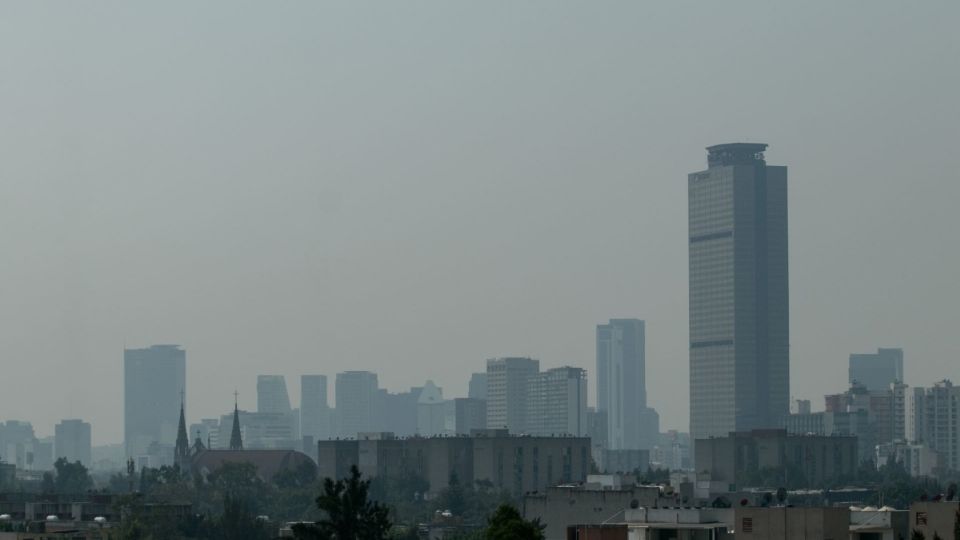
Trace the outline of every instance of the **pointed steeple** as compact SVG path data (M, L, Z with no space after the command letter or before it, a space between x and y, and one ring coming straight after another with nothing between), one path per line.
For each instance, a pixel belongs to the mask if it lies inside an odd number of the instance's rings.
M189 441L187 437L185 418L184 393L181 391L181 404L178 431L175 449L175 461L182 469L185 465L189 456Z
M237 399L238 393L235 391L235 408L230 443L230 450L242 450L243 448L241 432L240 427L238 406Z

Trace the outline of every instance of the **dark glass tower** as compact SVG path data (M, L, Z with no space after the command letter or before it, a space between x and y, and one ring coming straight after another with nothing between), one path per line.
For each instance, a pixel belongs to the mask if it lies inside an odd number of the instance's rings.
M689 239L690 425L692 439L725 435L729 432L779 426L780 418L789 411L789 306L787 208L787 169L782 166L768 166L763 156L767 144L735 143L708 147L708 169L688 175Z

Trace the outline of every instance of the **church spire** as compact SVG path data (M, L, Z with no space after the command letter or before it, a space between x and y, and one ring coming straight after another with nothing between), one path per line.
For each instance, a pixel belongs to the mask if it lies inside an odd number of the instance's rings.
M175 449L175 463L182 468L186 466L186 463L189 456L189 441L187 437L185 418L184 394L181 390L181 404L178 431Z
M235 407L231 437L230 442L230 450L242 450L243 448L239 418L238 403L237 401L238 393L235 391Z

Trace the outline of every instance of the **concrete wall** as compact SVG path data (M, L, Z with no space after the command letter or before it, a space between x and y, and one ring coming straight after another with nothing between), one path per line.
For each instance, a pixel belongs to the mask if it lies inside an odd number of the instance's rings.
M944 540L954 537L954 528L957 518L957 513L960 508L960 502L918 502L911 505L909 527L911 533L915 530L923 533L926 539L933 539L935 534L939 535Z
M613 523L624 522L624 513L634 506L655 506L660 490L656 487L635 487L619 490L586 490L575 488L548 488L545 493L530 494L524 497L523 512L525 519L539 519L546 527L545 534L546 540L565 540L567 528L571 525Z
M734 527L736 539L775 540L840 540L849 538L849 510L845 508L789 508L781 507L769 508L747 507L735 509Z

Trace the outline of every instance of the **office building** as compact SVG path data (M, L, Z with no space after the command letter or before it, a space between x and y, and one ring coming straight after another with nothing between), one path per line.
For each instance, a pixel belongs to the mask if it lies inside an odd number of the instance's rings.
M645 370L645 322L638 319L612 319L606 324L597 325L596 331L597 389L597 410L605 413L608 422L606 448L611 449L635 449L652 447L658 432L658 425L653 425L652 419L659 418L654 411L648 409L647 404Z
M767 144L735 143L708 147L708 169L688 175L689 265L690 410L691 434L697 445L702 438L741 431L778 426L789 411L789 316L787 206L787 168L780 166L767 166L764 155Z
M37 441L32 424L28 422L13 420L8 420L0 425L0 460L14 465L19 469L33 469L33 449Z
M473 373L469 382L468 395L469 398L485 400L487 399L487 373Z
M63 420L55 426L55 454L57 459L63 458L72 463L78 461L88 468L92 467L91 450L91 425L78 419Z
M487 422L486 417L486 400L471 398L456 398L452 400L453 404L455 424L455 434L460 435L468 435L475 431L486 429Z
M280 375L259 375L257 379L257 411L263 413L276 413L287 414L291 413L291 406L285 382L285 378Z
M950 380L943 380L928 388L915 388L908 394L907 415L907 438L911 443L924 444L939 454L939 465L947 470L960 471L960 387L955 387Z
M301 375L300 419L302 436L311 437L315 440L327 439L333 436L332 427L332 412L329 406L328 395L328 383L326 375Z
M903 363L903 350L898 348L880 348L876 353L858 354L851 354L849 358L849 367L848 372L850 384L858 383L864 386L870 391L886 391L893 383L900 383L904 382Z
M443 399L442 389L436 386L432 381L428 380L422 388L417 401L417 434L421 436L427 436L450 435L455 434L455 416L452 402ZM390 426L384 426L385 430Z
M124 354L124 437L127 456L135 458L146 454L151 444L169 444L175 440L183 394L185 390L185 351L177 345L156 345L143 349L125 349Z
M336 374L335 385L335 398L339 437L356 437L358 433L376 431L380 426L378 401L381 401L379 391L377 374L365 371L350 371Z
M542 436L553 436L566 435L583 436L587 434L587 381L585 369L571 367L561 367L535 374L529 378L527 396L528 404L527 423L527 433Z
M510 433L520 434L527 432L528 392L530 379L539 372L539 361L530 358L518 357L506 357L487 360L487 427L491 429L508 429Z
M411 436L417 434L419 418L419 399L424 387L411 387L409 391L395 393L389 392L385 389L379 389L376 405L377 416L373 431L389 431L398 436Z

